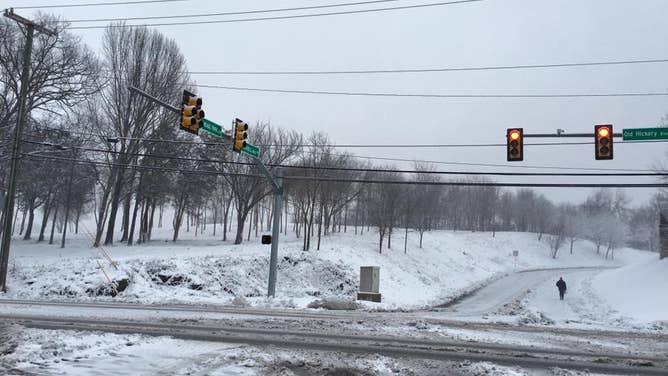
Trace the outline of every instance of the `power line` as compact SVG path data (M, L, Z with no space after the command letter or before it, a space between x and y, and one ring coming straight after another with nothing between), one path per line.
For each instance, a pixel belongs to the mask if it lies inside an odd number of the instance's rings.
M668 172L653 172L649 173L645 172L617 173L558 173L536 172L491 172L469 171L440 171L418 170L394 169L364 168L339 167L323 166L308 166L289 164L268 164L269 167L276 167L290 169L335 171L371 172L378 173L397 173L416 174L439 175L466 175L499 176L559 176L563 177L568 176L591 177L637 177L668 176ZM253 167L256 163L237 161L182 157L149 153L123 153L118 151L84 147L72 146L72 148L79 150L92 152L112 154L119 154L149 158L221 164L249 165ZM26 140L21 140L26 143L49 146L55 146L51 143Z
M392 180L372 179L353 179L322 177L288 176L282 178L286 180L309 181L318 181L348 183L371 184L419 185L444 186L468 186L491 187L550 187L573 188L667 188L668 184L664 183L553 183L503 183L481 182L440 182ZM172 172L177 172L185 174L202 175L235 176L258 178L264 177L260 175L233 173L209 170L185 170L170 168L112 163L106 162L88 161L72 158L49 156L42 156L23 154L26 157L30 159L36 158L40 159L61 160L79 164L89 164L143 170L150 170Z
M643 97L668 96L668 92L635 92L607 93L579 93L557 94L429 94L425 93L413 94L408 93L368 92L330 91L306 90L273 89L265 88L256 88L198 84L194 84L195 87L242 91L278 93L324 95L357 96L390 97L434 98L449 99L530 99L553 98L586 98L609 97Z
M71 4L48 5L26 6L16 6L10 8L17 9L35 9L58 8L86 7L103 6L133 5L139 5L143 4L156 3L179 2L190 1L188 0L138 0L136 1L119 1L109 2L93 3Z
M585 62L520 65L485 66L463 67L416 68L396 69L381 69L359 70L341 70L319 71L314 70L302 71L189 71L185 73L193 75L318 75L373 74L411 73L446 72L475 71L502 70L531 69L559 68L578 67L639 64L668 63L668 59L646 59L644 60L626 60Z
M379 184L415 185L452 186L469 186L492 187L550 187L573 188L663 188L668 187L668 183L632 183L628 184L624 183L533 183L502 183L480 182L443 182L387 180L375 179L351 179L337 178L315 177L289 176L285 176L282 178L289 180L324 181L329 182L356 183Z
M185 174L202 175L234 176L261 178L265 176L260 175L236 173L208 170L186 170L166 167L148 166L97 161L84 160L75 158L53 156L53 155L46 156L38 155L34 155L22 153L22 156L31 159L39 158L37 159L57 160L70 162L78 164L103 166L108 167L118 167L126 169L147 170L167 172L176 172Z
M607 171L630 172L653 172L653 170L645 169L604 168L563 167L559 166L516 165L485 163L461 162L428 160L420 159L409 159L382 157L368 156L350 154L332 153L332 155L341 156L345 155L355 159L377 160L395 162L408 162L412 163L419 162L440 165L456 165L486 167L502 167L506 168L564 170L581 171ZM134 140L148 142L166 143L199 145L206 146L229 146L229 143L176 140L154 139L126 137L114 137L121 139ZM83 135L89 137L100 137L104 139L108 136L98 135L89 133L65 130L47 127L42 127L39 129L46 129L54 131L64 131L73 134ZM632 142L622 142L617 144L648 143L654 143L658 141L636 141ZM304 151L306 153L314 153L316 152ZM31 136L34 137L41 137L42 135ZM272 147L270 146L264 145L264 147ZM307 147L310 145L301 145Z
M484 0L460 0L426 4L418 4L414 5L380 8L322 13L295 15L264 17L235 19L225 20L195 21L171 22L138 24L126 25L114 24L98 26L83 26L67 27L71 30L100 29L111 27L127 27L174 26L190 26L200 24L215 24L230 23L249 22L292 19L354 14L389 11L410 9L432 7L486 1ZM119 17L118 21L124 20Z
M268 9L244 11L209 13L182 15L152 16L113 18L83 19L72 19L65 21L70 23L87 22L94 22L125 21L147 20L162 19L195 18L221 16L241 15L252 14L269 13L307 10L354 6L401 1L403 0L376 0L374 1L364 1L313 6Z
M315 147L336 148L469 148L492 147L506 147L507 143L479 143L475 144L302 144L298 146L301 148ZM119 136L114 138L155 143L189 144L209 146L230 146L231 142L210 142L187 140L159 139ZM542 142L524 143L524 146L558 146L581 145L591 145L595 141L581 141L577 142ZM663 143L668 142L668 140L640 140L629 142L617 141L616 145L643 143ZM62 130L68 133L82 135L89 137L99 137L106 138L106 136L99 135L83 132ZM285 147L285 145L275 144L259 144L255 146L266 148L278 148ZM38 129L45 129L55 131L60 131L62 129L46 127L41 127ZM41 134L31 133L36 137L41 137Z

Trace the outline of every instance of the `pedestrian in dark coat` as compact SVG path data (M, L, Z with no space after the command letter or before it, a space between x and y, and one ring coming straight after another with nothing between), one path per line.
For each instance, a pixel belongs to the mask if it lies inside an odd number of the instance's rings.
M565 293L567 289L566 283L565 282L561 276L560 278L557 282L556 285L559 291L560 300L563 300L564 298Z

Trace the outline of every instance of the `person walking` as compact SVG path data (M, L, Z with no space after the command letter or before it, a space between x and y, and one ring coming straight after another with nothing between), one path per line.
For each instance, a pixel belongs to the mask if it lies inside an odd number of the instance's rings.
M564 298L565 293L567 289L566 283L561 276L560 278L557 282L556 285L559 291L560 300L563 300Z

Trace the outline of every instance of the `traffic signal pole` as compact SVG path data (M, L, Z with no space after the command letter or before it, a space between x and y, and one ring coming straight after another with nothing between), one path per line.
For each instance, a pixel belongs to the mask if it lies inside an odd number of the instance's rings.
M13 142L7 194L5 200L5 210L3 220L3 224L2 243L0 247L0 290L6 293L6 283L8 267L9 253L12 231L13 212L15 203L15 199L16 183L18 171L18 158L20 147L20 142L22 131L28 115L26 108L26 104L28 92L32 48L34 32L36 29L40 32L52 36L56 33L39 25L31 21L15 14L12 9L5 9L4 16L26 26L26 39L23 52L23 56L20 93L18 99L18 105L17 124L15 129Z
M272 231L272 238L268 287L268 292L267 294L270 298L275 296L277 273L278 248L280 231L280 225L282 209L282 203L283 187L280 169L277 173L277 176L273 176L258 156L251 156L262 174L266 177L272 188L272 192L274 197L274 203ZM167 103L133 86L128 86L129 90L142 96L168 109L177 114L181 114L181 109ZM235 141L232 136L222 133L221 137L227 140Z

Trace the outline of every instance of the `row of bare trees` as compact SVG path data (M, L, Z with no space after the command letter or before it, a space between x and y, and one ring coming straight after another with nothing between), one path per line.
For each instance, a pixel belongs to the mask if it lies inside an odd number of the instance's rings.
M61 30L57 39L42 35L36 39L29 89L29 121L24 134L16 224L24 239L33 239L36 215L41 213L37 241L43 241L48 232L51 243L56 229L64 233L68 221L77 233L80 216L92 213L97 224L90 234L93 245L120 243L136 244L150 241L154 227L162 226L164 209L169 208L175 242L183 226L202 232L207 225L221 223L223 241L232 230L234 243L239 244L255 230L271 227L270 188L253 163L231 152L230 147L205 136L197 138L178 130L173 113L143 97L131 94L127 86L136 87L165 102L177 105L182 90L193 86L184 57L175 43L157 31L115 24L104 31L102 56L96 56L75 37ZM418 235L420 248L426 232L436 229L535 232L540 240L546 235L556 258L560 248L569 241L571 250L576 239L589 239L610 258L630 233L631 244L656 249L656 241L647 242L643 229L650 228L656 205L630 211L623 195L609 191L597 191L583 205L556 205L531 189L503 190L493 186L476 186L468 184L490 182L483 179L446 180L429 164L415 163L416 173L404 173L389 166L372 166L349 154L336 152L326 134L318 132L305 136L263 124L254 124L251 132L254 143L262 146L262 161L275 172L285 175L285 233L290 224L296 236L303 239L303 250L320 249L322 239L331 233L351 230L361 234L373 227L378 233L378 250L389 249L398 232L403 231L403 248L405 252L410 231ZM1 18L0 25L0 149L3 161L8 160L11 128L15 122L23 34L17 26ZM39 21L58 29L62 24L45 16ZM0 164L3 187L7 164ZM457 185L438 185L447 181Z

